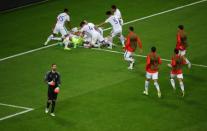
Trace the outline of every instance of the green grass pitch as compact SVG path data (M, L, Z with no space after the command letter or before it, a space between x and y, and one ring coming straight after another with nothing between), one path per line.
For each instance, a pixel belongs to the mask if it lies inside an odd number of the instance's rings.
M186 92L185 98L180 98L179 85L174 93L169 82L169 69L165 60L160 68L159 81L160 87L163 95L162 99L157 98L156 92L152 82L150 85L150 95L147 97L141 94L144 88L145 70L145 58L136 57L136 65L133 71L126 70L128 65L123 59L123 55L119 54L89 49L78 48L70 51L64 51L61 47L56 46L0 62L0 103L4 103L34 108L33 111L4 120L0 122L0 131L63 131L151 131L155 130L164 131L207 131L207 80L206 76L207 72L207 68L201 67L193 66L191 70L184 68L184 80ZM71 13L72 26L78 26L80 21L84 19L98 24L105 19L105 11L110 8L110 4L116 4L121 11L125 22L194 2L197 0L173 0L169 1L159 0L96 0L52 0L43 4L27 7L11 12L0 14L0 58L2 58L43 46L42 45L50 33L55 21L56 16L63 8L68 7ZM207 1L202 3L136 22L124 26L123 32L126 36L128 26L131 25L135 27L135 31L140 37L143 43L143 55L147 54L151 46L156 46L158 50L158 54L163 58L170 59L176 42L176 37L177 25L184 24L188 35L190 45L187 54L191 62L196 64L207 65L206 57L207 41L206 37L207 31ZM53 62L57 63L58 69L62 76L62 85L56 108L56 117L51 117L44 113L46 98L47 87L43 82L43 78ZM23 110L4 106L0 106L0 118ZM113 50L121 51L120 46ZM115 43L119 44L117 38ZM107 30L105 34L110 33Z

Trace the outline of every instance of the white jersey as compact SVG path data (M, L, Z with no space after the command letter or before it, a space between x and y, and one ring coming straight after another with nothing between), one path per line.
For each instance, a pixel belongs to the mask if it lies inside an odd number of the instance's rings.
M111 15L108 19L106 19L105 23L110 23L112 26L114 32L119 31L123 30L122 29L121 24L120 26L119 17L118 19L115 15Z
M60 26L64 26L66 21L68 21L69 23L70 19L70 18L68 14L66 13L62 13L57 16L57 21L56 25Z
M84 32L88 35L92 36L98 32L95 30L95 25L93 23L89 23L87 24L86 24L82 27L80 31L83 32Z
M122 19L122 17L121 13L119 9L116 9L115 13L114 11L114 14L117 18Z

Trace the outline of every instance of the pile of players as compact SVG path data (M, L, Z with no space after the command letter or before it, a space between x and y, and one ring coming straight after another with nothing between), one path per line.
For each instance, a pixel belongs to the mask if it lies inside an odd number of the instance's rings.
M129 33L126 38L122 34L122 29L123 21L120 10L114 5L112 5L111 10L106 12L107 18L104 22L100 24L95 26L96 25L85 20L81 22L79 28L76 27L71 29L70 24L70 19L67 8L63 10L65 11L57 16L57 22L53 30L53 32L48 38L44 45L46 45L52 40L62 41L64 45L64 50L71 50L71 44L75 48L81 45L86 48L99 48L103 46L112 49L113 45L113 39L116 35L119 38L125 52L124 55L124 59L130 63L128 69L132 70L135 62L135 58L134 60L133 55L138 45L140 50L140 53L142 53L142 45L141 41L134 31L134 27L129 27ZM190 69L191 64L185 56L187 45L187 37L183 25L179 25L178 27L177 40L177 44L174 50L174 55L172 56L171 63L167 65L171 68L170 78L170 82L173 88L176 89L175 84L175 78L177 78L182 92L183 98L185 94L184 88L182 66L187 64ZM143 94L148 95L148 91L149 85L151 78L154 82L154 86L156 87L158 96L160 99L161 95L160 88L158 82L158 74L159 66L162 62L160 56L156 54L156 47L152 47L151 52L147 55L146 64L146 73L145 88ZM104 38L103 33L103 29L100 27L107 23L110 23L112 27L112 30L110 35ZM65 27L67 23L70 29L69 33ZM59 32L63 37L56 37Z

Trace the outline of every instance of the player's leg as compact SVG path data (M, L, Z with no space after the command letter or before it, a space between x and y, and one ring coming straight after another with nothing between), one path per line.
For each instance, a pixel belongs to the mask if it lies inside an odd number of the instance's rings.
M124 46L125 48L125 39L123 35L122 36L122 31L119 31L116 33L121 42L123 48Z
M152 80L153 78L155 88L157 89L158 97L161 98L161 93L160 88L158 82L158 72L152 74Z
M188 68L191 68L191 63L190 62L186 57L186 50L181 50L183 51L180 50L179 52L181 56L183 56L188 66Z
M182 93L182 97L184 97L185 93L183 79L183 74L179 74L178 73L177 78L179 82Z
M49 86L48 89L47 97L48 97L46 104L45 113L47 114L49 112L49 108L52 103L52 91Z
M96 48L101 47L99 46L101 45L97 44L98 40L98 34L93 34L92 37L90 44L94 47Z
M55 94L53 90L53 95L52 104L51 112L51 116L55 116L54 110L55 110L56 101L57 97L57 93L56 92Z
M64 50L72 50L69 48L70 40L70 36L68 35L66 36L65 37L65 38L63 42L64 46Z
M146 73L145 86L145 88L143 92L144 95L148 95L148 90L150 81L152 77L152 74L147 72Z
M60 41L63 39L59 37L56 37L56 35L60 32L60 28L57 26L55 26L54 30L53 28L53 33L49 36L44 44L45 45L46 45L52 40L56 40Z
M176 90L175 84L175 80L173 79L177 76L176 75L171 73L170 76L170 82L174 90Z
M135 61L132 56L132 52L126 51L124 55L124 59L129 62L130 65L129 65L128 69L133 69L134 63Z

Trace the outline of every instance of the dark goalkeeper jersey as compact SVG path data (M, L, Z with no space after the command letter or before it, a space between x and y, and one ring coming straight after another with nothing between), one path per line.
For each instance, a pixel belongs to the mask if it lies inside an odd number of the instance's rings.
M54 81L55 83L55 87L59 87L61 83L60 74L58 72L54 72L51 71L47 72L47 73L45 77L45 81L48 82Z

